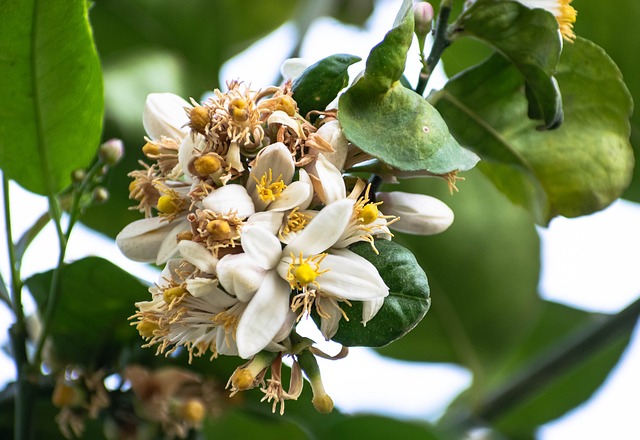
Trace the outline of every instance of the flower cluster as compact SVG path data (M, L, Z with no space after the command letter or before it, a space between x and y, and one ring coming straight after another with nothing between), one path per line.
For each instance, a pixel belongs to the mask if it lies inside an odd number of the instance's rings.
M166 265L159 281L150 289L151 299L137 304L134 324L148 345L167 355L183 346L191 356L235 355L248 360L229 380L233 392L261 386L266 398L275 405L298 397L302 388L301 367L314 387L316 409L329 412L332 406L315 372L315 355L322 355L310 341L297 335L294 328L299 320L313 314L326 340L334 336L352 301L363 302L362 325L366 325L380 309L390 291L374 265L348 248L356 242L367 241L375 249L375 239L392 239L391 227L408 233L431 234L441 232L451 224L454 215L445 204L429 196L396 192L375 194L365 181L346 175L345 170L372 158L345 139L334 109L316 114L314 124L299 113L289 82L257 92L237 81L228 84L228 92L217 91L203 103L188 102L172 94L151 94L147 100L142 121L148 136L142 150L152 164L142 163L143 169L131 173L130 195L145 218L127 225L115 240L124 254L133 260ZM280 382L280 367L283 354L294 358L291 388L285 393ZM266 387L263 377L270 366L273 374Z

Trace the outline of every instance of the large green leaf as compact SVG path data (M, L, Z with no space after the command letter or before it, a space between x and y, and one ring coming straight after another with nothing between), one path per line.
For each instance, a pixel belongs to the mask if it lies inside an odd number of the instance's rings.
M308 67L292 84L293 96L298 105L300 114L306 116L309 111L316 110L324 110L329 103L335 99L340 90L347 86L349 81L348 70L349 66L361 60L361 58L356 56L344 54L338 54L327 57Z
M412 171L427 170L435 174L443 174L457 170L467 170L476 165L478 158L472 153L459 146L449 132L446 124L437 111L419 95L401 85L400 79L404 71L407 53L412 41L414 25L411 0L405 0L396 20L395 27L389 31L382 42L372 49L368 58L364 75L340 97L338 116L347 138L363 150L395 168Z
M62 364L82 364L88 367L97 368L115 363L123 348L140 339L137 331L131 327L127 318L134 313L134 303L145 299L148 295L147 288L135 278L107 260L95 257L88 257L63 267L59 281L59 292L51 332L51 341L53 345L53 360ZM52 271L33 275L26 283L37 303L39 310L43 312L47 304Z
M548 384L538 387L530 398L520 405L511 407L495 423L495 427L513 439L521 439L532 438L537 427L557 418L586 401L602 384L611 370L617 363L629 340L632 328L627 328L623 337L618 337L603 349L574 366L569 368L555 380ZM602 321L606 316L581 311L567 306L545 301L539 320L529 336L519 345L503 369L498 372L492 381L497 389L509 378L534 365L534 361L543 354L557 353L557 346L581 331Z
M402 421L380 416L368 415L362 415L344 419L344 420L332 426L330 433L326 438L332 440L349 440L361 438L371 440L387 440L392 438L396 438L406 440L436 440L446 438L440 434L436 433L432 427L423 422Z
M291 439L292 440L306 440L310 438L301 428L290 422L285 418L280 418L265 416L253 413L248 413L238 410L233 410L225 413L220 418L208 418L204 426L203 431L206 439L217 439L221 438L236 439L250 439L273 440Z
M459 20L463 35L472 36L489 44L511 61L525 77L529 101L529 117L544 120L543 128L556 128L563 122L562 99L554 75L562 47L558 32L558 23L553 15L541 9L530 9L515 1L491 0L479 0L462 14Z
M375 244L379 253L375 254L369 242L358 243L350 247L351 251L365 258L374 265L389 288L389 296L385 298L383 305L375 317L364 326L362 324L362 302L353 302L352 306L344 309L350 321L342 320L337 333L332 339L346 346L363 346L380 347L388 344L402 337L414 328L426 314L430 303L427 277L411 252L399 244L385 240L376 240Z
M610 3L597 0L581 0L576 6L579 10L578 19L575 25L575 30L577 34L592 40L605 49L620 68L630 92L636 102L640 100L640 77L637 73L640 69L640 59L632 48L640 48L640 32L636 31L637 24L640 20L640 2L617 2L613 8ZM640 157L640 111L635 111L631 119L631 143L634 148L636 158ZM640 167L636 167L632 184L623 196L640 203Z
M462 143L472 148L484 159L481 169L512 201L526 207L540 224L546 224L556 215L572 217L588 214L603 209L620 196L629 183L633 167L633 156L629 141L629 116L632 105L628 92L615 65L599 47L588 41L578 38L575 43L565 45L556 76L564 97L565 122L559 129L545 132L535 130L534 122L526 120L526 104L522 95L523 82L518 71L496 54L483 64L460 75L450 81L444 89L431 97L456 136Z
M1 0L0 5L0 67L3 77L0 86L0 99L2 106L0 121L0 166L5 174L28 190L41 194L55 194L68 185L72 170L87 167L99 144L101 130L103 106L101 70L88 23L85 0L54 2L42 0L27 0L21 1Z
M453 362L467 367L475 373L475 380L479 381L518 344L535 321L539 304L537 289L539 270L539 240L534 227L526 213L501 196L482 174L472 170L459 185L460 192L450 196L443 182L409 180L401 185L401 190L431 194L445 201L455 212L456 218L452 226L442 234L426 237L397 234L394 240L409 248L429 275L432 303L429 313L416 328L402 339L379 350L382 354L405 360L433 362Z

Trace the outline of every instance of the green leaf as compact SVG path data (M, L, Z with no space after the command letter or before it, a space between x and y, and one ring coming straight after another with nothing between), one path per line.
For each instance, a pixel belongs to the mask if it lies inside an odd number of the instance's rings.
M491 45L513 63L525 78L527 95L529 102L529 117L544 120L544 129L557 128L563 121L562 100L556 81L553 77L560 55L562 45L558 32L558 22L552 14L542 9L530 9L517 2L498 0L478 0L459 18L462 35L474 37Z
M640 60L635 51L629 49L640 47L640 32L635 31L637 24L640 20L640 2L617 2L613 8L610 3L599 0L581 0L578 4L579 13L575 28L576 33L597 43L609 54L619 67L631 94L636 102L640 101L640 77L637 73L640 69ZM636 158L640 157L640 111L635 111L631 118L631 143L634 148ZM635 168L633 182L623 196L640 203L640 166Z
M101 71L87 19L86 0L55 2L42 0L2 1L0 20L0 71L4 72L0 87L0 100L3 104L0 122L0 166L7 177L14 180L26 189L39 194L55 194L68 185L72 170L87 167L99 144L102 121L103 104Z
M460 192L450 195L444 182L422 179L413 179L402 182L399 188L388 186L382 190L398 190L429 194L442 200L452 208L456 215L455 221L446 232L432 236L413 236L397 233L393 240L403 245L415 254L418 261L428 272L432 303L428 316L411 332L402 339L379 350L382 355L412 361L457 363L470 369L475 375L474 380L482 382L487 372L508 355L527 333L536 318L540 301L537 295L539 272L539 238L529 217L523 210L511 204L477 171L472 171L458 185Z
M431 426L423 422L402 421L380 416L368 415L360 415L362 416L349 417L331 427L330 434L325 438L333 440L350 440L354 439L381 440L386 440L394 438L405 440L436 440L446 438L440 434L437 434Z
M497 420L494 426L509 437L515 439L532 437L537 427L557 418L586 401L602 384L618 361L629 341L631 328L625 334L591 357L570 368L555 381L549 385L539 387L531 398L522 405L510 407L504 416ZM576 334L603 320L605 315L590 313L555 303L545 301L539 320L529 336L519 345L503 369L493 380L496 389L500 387L496 384L532 365L534 360L568 336Z
M379 312L363 327L362 322L362 303L354 301L352 307L345 308L349 321L341 320L339 328L336 334L332 339L346 346L363 346L380 347L388 344L402 337L414 328L426 314L429 308L429 287L426 275L411 252L399 244L385 240L375 240L375 246L380 254L376 254L368 242L362 242L351 246L350 250L365 258L375 266L383 280L389 288L389 294Z
M304 116L309 112L313 110L318 110L323 111L332 100L337 96L338 92L348 85L349 80L348 71L349 66L361 60L361 58L356 56L344 54L337 54L325 58L308 67L292 84L293 96L297 103L299 108L299 113Z
M456 170L466 171L476 165L478 159L473 153L460 147L449 131L446 124L437 111L419 95L401 85L400 79L404 71L407 53L413 38L413 17L411 1L405 0L396 20L395 28L389 31L382 42L372 49L368 58L364 76L340 97L338 117L343 127L346 137L364 151L378 158L393 167L408 171L427 170L435 174L443 174Z
M620 196L629 183L633 167L633 156L629 141L629 117L632 105L628 92L615 65L599 47L588 41L578 38L574 43L565 45L556 76L565 100L565 122L559 129L545 132L536 131L533 122L526 119L526 105L521 92L523 84L520 74L497 54L481 65L451 80L443 90L431 96L457 139L472 148L484 159L479 168L513 201L527 208L539 224L545 225L555 216L577 217L603 209Z
M89 257L64 266L60 275L58 297L50 336L53 347L53 358L62 364L84 364L85 366L97 368L115 363L122 349L140 339L135 329L131 327L127 318L134 313L134 303L148 297L147 288L135 278L107 260L95 257ZM42 313L46 307L52 275L52 271L33 275L26 283Z
M219 418L207 418L204 426L203 431L207 439L217 439L221 438L236 439L250 439L273 440L291 439L292 440L306 440L310 438L301 428L283 418L278 418L266 416L254 413L249 413L236 409L227 412Z

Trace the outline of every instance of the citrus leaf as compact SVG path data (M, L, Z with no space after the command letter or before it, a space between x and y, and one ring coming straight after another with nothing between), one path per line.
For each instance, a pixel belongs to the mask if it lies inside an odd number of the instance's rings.
M497 50L513 63L525 78L527 96L529 104L529 118L544 120L544 129L557 128L563 121L562 100L554 75L562 47L557 21L552 14L542 9L530 9L517 2L498 0L479 0L462 14L460 21L463 35L474 37L487 43Z
M362 323L362 302L353 302L351 307L344 308L349 320L341 320L339 328L336 334L332 339L346 346L363 346L380 347L388 344L402 337L415 327L426 314L430 305L429 292L429 287L426 275L411 252L399 244L385 240L376 240L375 245L379 253L375 253L369 242L363 242L353 245L348 249L363 257L373 264L390 290L380 310L364 327Z
M134 303L148 297L147 288L135 278L107 260L95 257L89 257L64 266L59 278L59 292L51 332L54 359L62 364L80 364L97 368L112 365L118 358L121 349L140 339L135 329L131 328L127 319L134 311ZM26 283L42 314L46 307L52 275L52 271L33 275Z
M395 26L369 54L364 75L340 97L338 117L347 138L363 150L395 168L410 171L426 170L435 174L444 174L457 170L465 171L475 166L478 160L476 155L460 146L450 134L446 124L437 111L419 95L401 85L400 80L404 71L407 53L412 41L414 24L411 1L405 0L397 17Z
M313 110L324 110L330 102L334 100L340 90L347 86L349 81L348 70L349 66L361 60L361 58L356 56L344 54L336 54L323 59L305 69L299 77L292 83L293 96L299 108L299 113L304 116L309 112Z
M572 44L567 44L563 51L556 75L565 100L565 123L556 130L542 132L535 130L535 122L526 120L526 104L521 92L523 81L518 71L497 54L484 63L454 78L443 89L430 97L447 121L457 139L474 150L484 159L480 168L512 201L528 209L539 224L545 225L555 216L577 217L603 209L619 197L629 184L633 167L633 154L629 141L629 117L632 107L632 101L616 66L603 50L591 42L579 38Z
M0 100L2 104L0 123L0 166L7 177L14 180L26 189L39 194L56 194L70 183L72 170L87 167L99 144L103 112L102 79L98 57L94 47L87 17L87 1L52 2L41 0L26 0L17 2L3 1L0 17L0 70L4 73L0 87Z

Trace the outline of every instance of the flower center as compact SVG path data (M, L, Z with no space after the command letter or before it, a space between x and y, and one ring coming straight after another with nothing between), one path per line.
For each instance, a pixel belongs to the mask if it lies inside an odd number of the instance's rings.
M287 279L289 282L292 289L305 291L309 283L314 283L317 277L322 274L328 272L328 270L320 270L320 264L327 254L325 253L304 258L301 250L299 257L297 259L293 254L289 255L292 261L289 265Z
M309 215L299 212L299 208L295 207L287 216L287 220L280 233L278 238L283 239L287 235L292 232L298 232L304 229L311 219Z
M151 321L145 320L141 320L136 326L136 328L141 336L141 337L146 338L150 338L154 336L154 331L159 328L157 324Z
M216 172L220 169L221 163L219 159L212 155L206 155L197 158L194 162L194 167L197 172L200 176L206 176Z
M195 106L189 113L190 124L191 128L200 133L204 134L207 126L210 122L209 110L203 106Z
M373 203L367 203L362 209L358 217L364 224L370 224L374 222L378 218L379 212L377 205Z
M214 240L223 240L228 239L231 231L231 228L228 222L224 220L212 220L207 224L206 229Z
M162 214L171 217L183 210L184 202L175 191L168 190L171 192L169 194L165 194L159 197L156 206L157 210Z
M186 289L185 288L180 286L175 287L164 290L163 297L164 301L168 304L171 304L174 300L182 296L186 293Z
M234 121L239 122L243 122L249 119L249 113L248 108L247 110L248 105L247 101L241 98L236 98L231 101L229 105L229 111Z
M280 174L274 182L272 169L269 169L259 180L256 178L257 183L256 188L259 198L264 202L274 202L288 186L284 183Z

